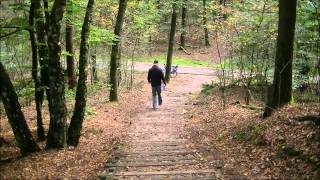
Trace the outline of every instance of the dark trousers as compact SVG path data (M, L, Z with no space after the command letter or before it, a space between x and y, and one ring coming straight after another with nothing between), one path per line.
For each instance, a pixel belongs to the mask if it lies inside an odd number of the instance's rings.
M157 106L162 104L161 90L161 86L154 86L156 87L152 87L152 98L153 104L153 108L154 110ZM158 95L158 99L157 97Z

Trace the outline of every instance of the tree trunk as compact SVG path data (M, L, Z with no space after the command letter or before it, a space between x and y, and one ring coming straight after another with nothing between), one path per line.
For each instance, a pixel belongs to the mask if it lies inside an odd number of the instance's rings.
M92 62L92 78L93 82L98 81L97 67L96 60L96 54L94 54L91 56Z
M279 15L278 30L277 45L275 63L274 75L273 86L269 93L273 93L268 97L272 98L267 100L266 109L265 107L264 117L270 116L272 111L277 108L282 106L290 102L292 97L292 70L293 52L294 34L295 30L296 12L296 6L297 0L288 1L286 0L279 0Z
M210 46L209 38L209 34L207 26L207 15L206 4L206 0L203 0L203 22L204 34L205 46L208 47Z
M110 65L110 83L111 87L110 92L110 101L118 101L118 92L117 94L118 88L118 76L119 60L118 55L119 57L119 52L121 36L122 27L124 19L125 12L127 4L127 0L119 0L119 8L116 23L114 33L118 39L114 40L112 47Z
M187 7L187 0L184 0L183 3L182 8L182 12L181 27L182 30L180 38L180 45L182 48L180 49L185 49L186 47L185 48L186 34L186 23Z
M219 0L219 4L225 6L226 4L226 0Z
M48 2L48 0L43 0L44 9L45 17L45 30L48 34L49 30L49 24L50 18L49 9L48 5L49 7Z
M66 116L67 114L65 102L65 96L64 87L65 89L63 70L61 66L60 57L61 52L60 41L60 35L61 23L66 4L66 0L55 0L52 9L50 17L50 26L48 36L49 58L49 77L50 81L49 85L50 89L50 99L49 103L50 119L50 123L47 140L46 148L61 148L65 147L66 143Z
M94 2L94 0L89 0L87 6L86 13L82 28L81 37L80 51L79 64L79 78L77 87L75 107L68 131L68 145L78 146L80 135L82 127L82 124L85 114L86 101L87 93L86 81L87 77L87 69L89 54L89 44L88 42L90 30L90 25L92 21L92 17Z
M13 131L17 144L20 148L21 154L25 155L40 150L33 138L31 133L29 129L24 116L21 110L21 107L18 101L18 97L10 80L9 76L5 70L5 69L1 62L0 63L0 96L4 106L8 119Z
M165 78L166 82L169 83L170 79L170 75L172 62L173 48L174 44L174 40L176 25L176 18L177 14L176 9L176 3L173 3L172 10L171 26L169 38L168 50L167 57L166 69Z
M43 125L42 115L41 108L42 110L43 94L43 90L41 89L41 85L40 80L38 76L38 59L37 44L36 37L34 32L34 28L35 11L37 8L37 2L34 0L32 0L31 3L29 15L29 24L32 29L33 30L29 31L31 44L32 52L32 76L35 86L35 101L37 117L37 136L40 141L44 141L45 139L45 135Z
M41 81L41 87L39 90L38 94L39 98L43 99L45 89L46 93L48 101L50 100L49 82L48 65L48 56L49 54L47 42L47 36L48 30L45 19L44 13L40 1L36 0L33 0L35 5L35 18L36 20L35 25L36 23L37 44L39 58Z
M68 1L70 2L67 5L67 13L68 17L66 19L66 31L65 38L66 44L67 58L67 67L68 85L71 90L72 89L76 87L76 79L74 71L74 57L73 38L73 25L70 20L73 12L72 11L72 1Z

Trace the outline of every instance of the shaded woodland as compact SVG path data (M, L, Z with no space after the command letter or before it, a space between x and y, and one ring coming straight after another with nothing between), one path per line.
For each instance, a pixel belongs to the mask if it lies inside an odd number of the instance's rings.
M165 80L174 86L178 79L170 76L172 66L192 68L201 74L201 68L208 69L214 73L211 83L204 84L198 100L192 104L191 117L195 116L204 121L196 126L207 132L221 132L226 139L233 136L229 131L214 130L213 125L224 127L215 121L226 118L226 122L231 121L227 109L234 106L255 112L255 116L243 115L252 121L248 124L228 123L238 133L232 142L244 148L246 143L265 147L281 152L281 156L275 158L277 162L282 158L284 163L293 159L299 159L298 163L302 162L308 175L304 176L302 166L294 175L295 168L288 165L288 173L268 172L267 178L284 178L292 171L294 178L315 179L319 177L320 133L319 127L320 117L320 2L316 0L243 0L103 0L17 0L13 1L5 0L0 2L0 154L0 169L17 165L19 158L44 157L57 153L62 157L71 155L66 151L71 149L83 153L82 148L89 149L86 139L92 140L95 148L104 140L103 150L112 149L113 142L121 142L125 135L114 135L113 131L123 132L132 123L125 120L136 110L148 105L144 83L146 79L145 72L141 65L150 65L155 60L159 60L161 65L165 64ZM288 134L282 134L284 125L288 120L300 123L295 133L288 129ZM293 142L286 143L287 135L289 140L296 135L300 144L295 147ZM267 134L269 128L280 128L281 133L272 135ZM85 124L87 119L98 119L103 125L93 123ZM104 128L108 129L108 140L102 138ZM18 174L18 179L31 178L25 174ZM92 178L92 171L80 178ZM88 133L94 136L98 139L89 138ZM280 116L283 111L288 117ZM184 77L182 71L177 77ZM96 162L93 169L99 169ZM226 150L227 144L221 143ZM55 174L46 178L54 178ZM46 177L33 176L40 179ZM4 179L11 178L4 175Z

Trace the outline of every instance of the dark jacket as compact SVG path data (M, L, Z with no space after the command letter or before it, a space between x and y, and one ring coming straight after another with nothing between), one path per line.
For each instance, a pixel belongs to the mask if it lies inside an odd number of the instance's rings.
M156 65L153 65L152 68L149 69L148 74L148 82L152 84L151 85L152 87L161 86L161 79L165 85L166 84L162 70Z

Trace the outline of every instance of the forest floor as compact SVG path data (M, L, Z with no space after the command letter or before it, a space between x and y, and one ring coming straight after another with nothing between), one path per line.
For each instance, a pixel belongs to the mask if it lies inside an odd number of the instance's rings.
M21 157L15 143L13 135L5 117L0 118L1 128L1 135L9 144L2 144L0 148L0 179L47 179L66 178L95 179L97 174L106 171L106 162L110 162L118 151L122 153L132 152L135 148L145 153L150 149L141 149L152 145L144 146L145 141L149 139L154 142L158 139L162 140L176 140L174 146L188 150L188 153L195 153L195 156L185 156L192 159L177 157L179 162L189 161L199 163L194 166L186 164L179 166L177 173L190 175L194 172L180 170L195 167L211 175L206 179L225 179L237 177L241 179L245 176L250 179L320 179L319 163L320 151L320 135L319 125L310 121L298 122L297 117L309 115L318 115L320 103L295 104L285 107L266 120L261 119L261 111L256 107L263 106L263 102L258 99L253 99L251 107L243 105L243 98L244 90L240 87L228 89L226 93L225 109L223 109L221 94L218 88L214 87L205 93L198 93L201 89L201 85L214 79L214 71L208 70L208 74L196 73L203 70L195 68L190 71L187 67L186 72L192 74L180 74L174 78L164 93L164 103L159 110L153 112L151 108L150 86L146 81L146 72L138 73L136 77L136 83L132 90L121 89L119 103L108 103L108 90L104 87L98 87L88 98L87 114L79 146L75 147L68 147L62 150L41 151L25 157ZM30 105L23 109L30 128L35 136L36 124L34 106ZM44 113L44 126L48 129L48 114L47 109ZM72 109L73 101L69 101L67 109ZM171 142L156 145L169 147ZM165 170L158 164L159 168L152 169L155 171ZM167 152L160 148L152 151L154 152L160 151ZM40 147L44 148L44 142L39 142ZM163 120L165 125L158 126ZM179 153L183 153L181 149L176 149ZM149 65L142 65L144 70ZM168 177L168 171L163 175Z
M188 116L190 120L187 128L190 133L190 140L199 146L214 149L221 153L225 166L237 167L240 173L254 179L310 179L315 180L320 179L320 131L319 124L320 102L312 103L295 103L282 108L276 112L269 118L263 119L260 107L263 107L263 102L260 100L261 94L254 94L254 97L260 97L252 100L250 106L244 105L244 98L245 90L240 87L231 88L226 90L225 95L226 99L223 101L221 94L218 87L213 87L189 101L190 105L188 110ZM312 118L317 116L317 121ZM303 116L303 121L299 120Z
M25 157L20 157L19 149L16 147L13 134L7 122L6 118L1 119L1 136L9 143L0 146L0 179L47 179L66 178L95 179L98 171L104 167L104 162L109 158L110 152L115 144L124 138L130 124L129 117L139 109L147 104L146 87L143 82L144 76L138 74L136 82L133 90L129 90L122 88L119 93L120 99L119 103L111 103L107 101L108 97L108 90L106 86L98 86L94 93L89 94L86 113L86 118L83 125L83 129L78 147L68 147L62 150L57 150L41 151ZM34 106L32 105L24 108L23 110L30 128L36 138L36 124ZM44 126L47 131L49 124L49 117L47 108L45 108L44 117ZM73 101L69 99L68 110L72 112ZM44 149L45 143L39 141L39 145Z

